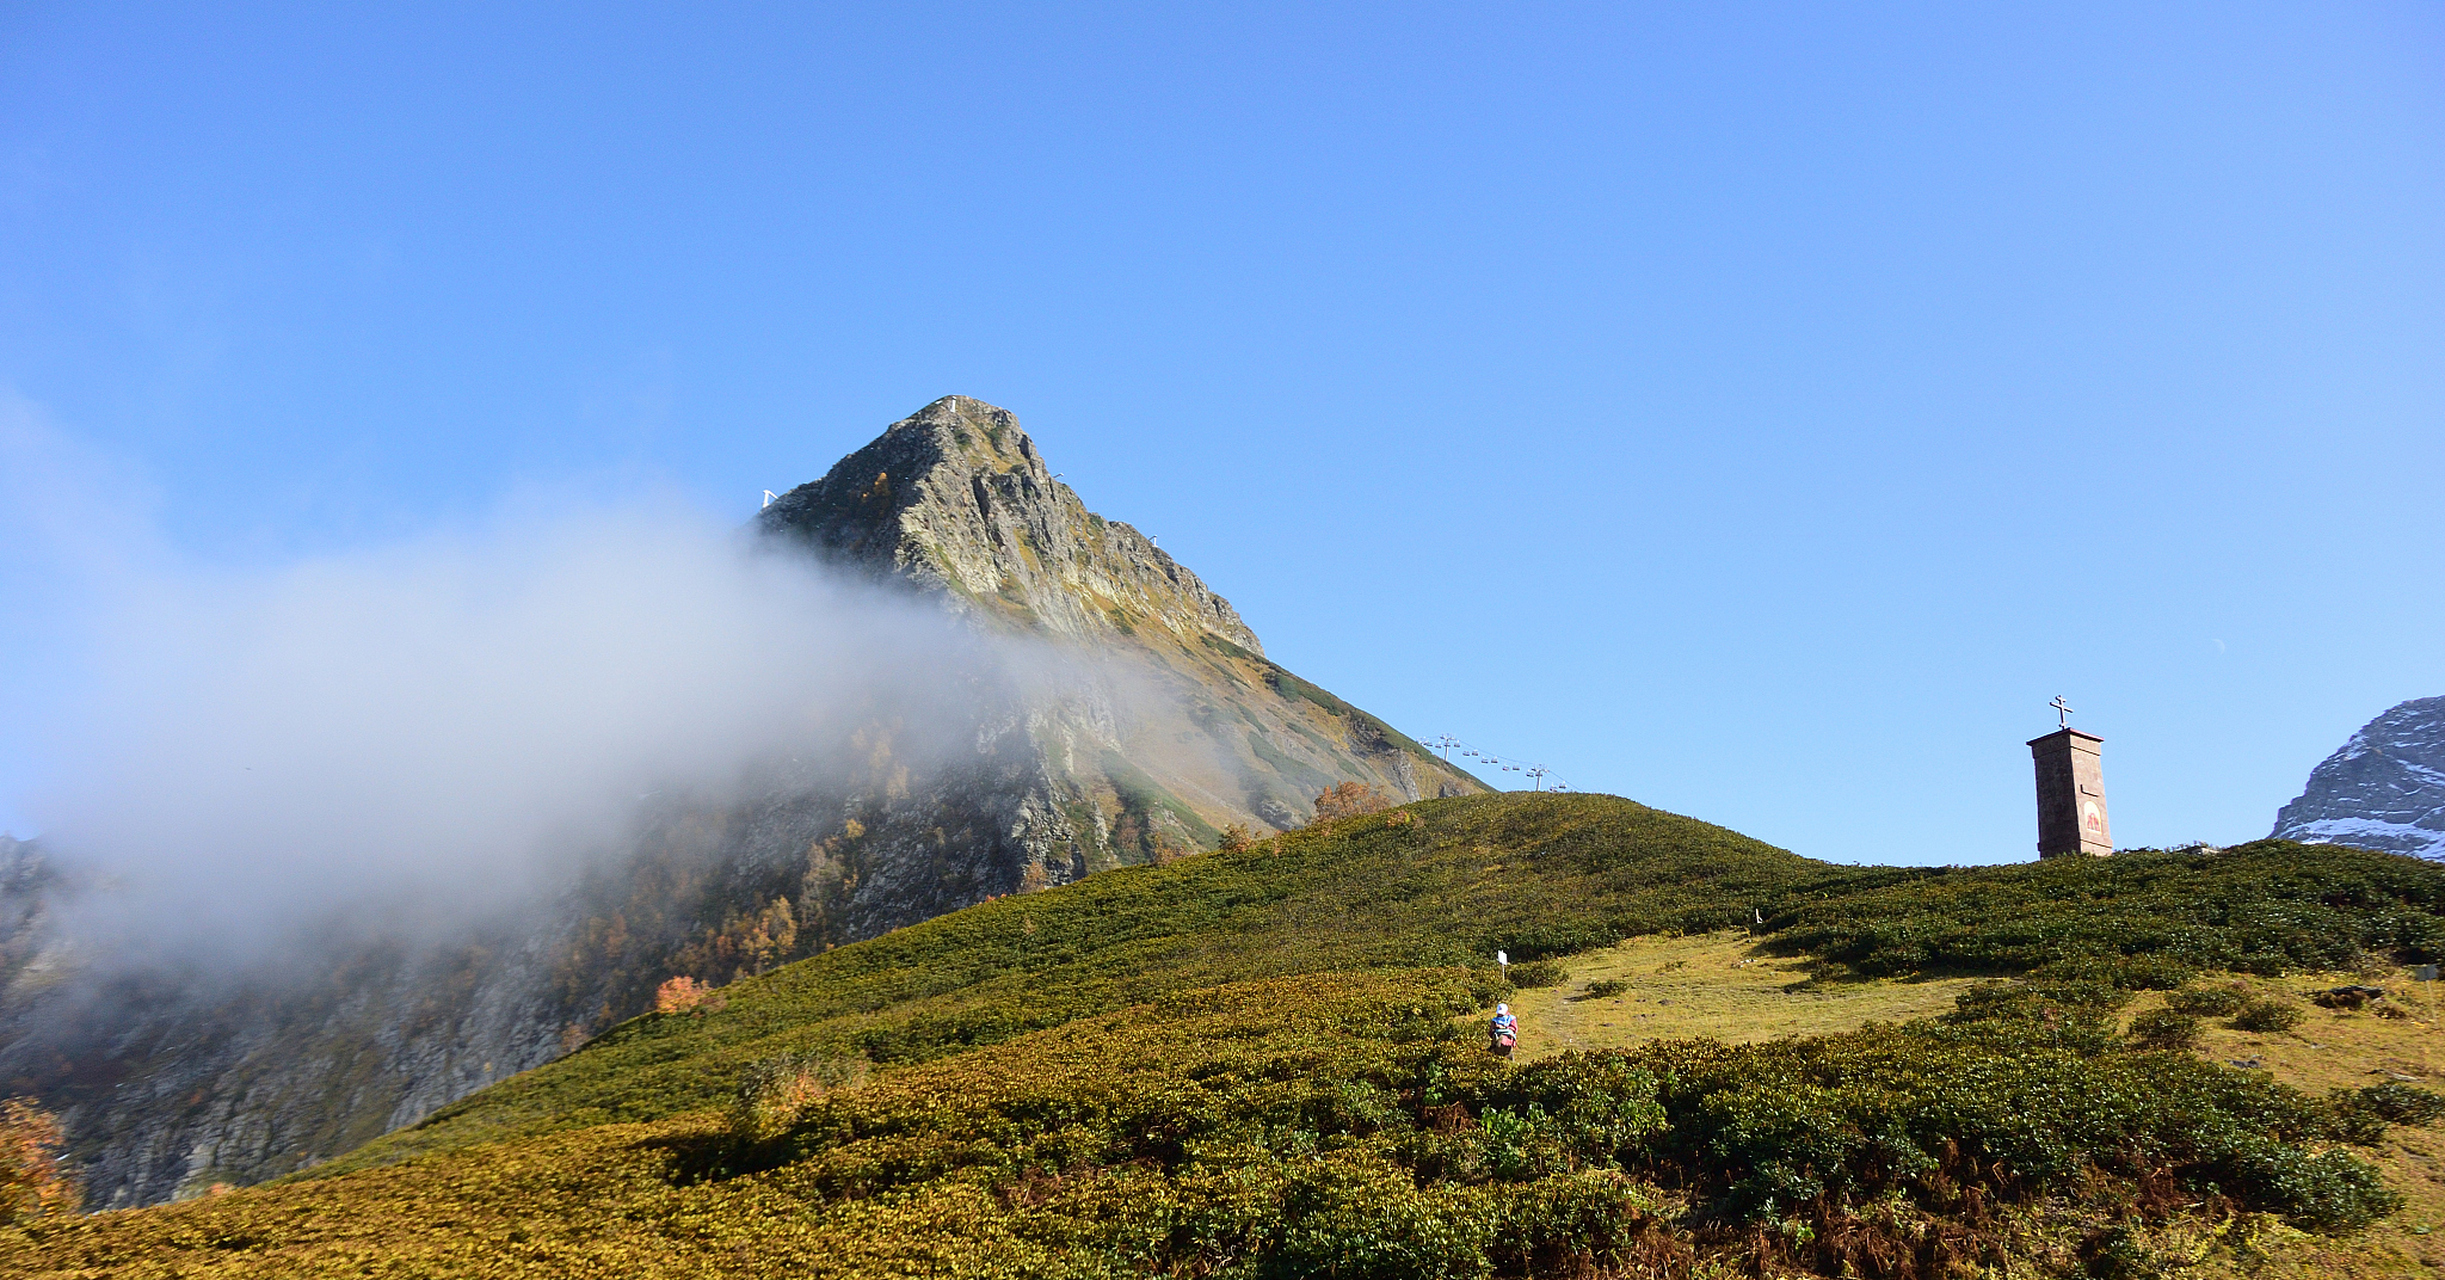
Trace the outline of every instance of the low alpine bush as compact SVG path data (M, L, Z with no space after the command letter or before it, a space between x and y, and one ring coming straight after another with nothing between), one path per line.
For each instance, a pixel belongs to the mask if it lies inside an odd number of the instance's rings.
M1508 979L1513 986L1524 989L1550 987L1560 985L1569 979L1569 972L1555 961L1539 960L1508 966Z
M2297 1004L2277 998L2262 998L2249 1001L2234 1019L2232 1024L2235 1029L2252 1032L2275 1033L2288 1031L2299 1025L2305 1018L2305 1012Z
M2134 1018L2128 1032L2129 1038L2137 1047L2160 1050L2191 1050L2198 1047L2200 1022L2197 1017L2172 1008L2146 1011Z
M2239 984L2203 988L2189 988L2172 992L2168 997L2168 1007L2180 1013L2198 1017L2231 1017L2240 1013L2252 1001L2248 989Z

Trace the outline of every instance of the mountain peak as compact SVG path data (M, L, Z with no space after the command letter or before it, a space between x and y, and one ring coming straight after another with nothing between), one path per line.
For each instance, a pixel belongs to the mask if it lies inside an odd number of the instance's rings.
M926 456L967 474L1023 474L1047 486L1051 478L1026 431L1010 411L971 397L946 394L909 416L890 425L868 448L889 443L900 458L909 462ZM835 471L859 455L851 454Z
M1231 605L1134 527L1091 513L1073 490L1055 480L1032 440L1011 412L971 397L952 395L937 399L836 464L822 479L794 488L765 508L756 521L761 532L802 541L832 559L940 592L965 613L1076 639L1137 638L1148 624L1186 645L1210 635L1261 655L1263 646Z
M2313 771L2301 795L2280 810L2272 837L2319 843L2330 843L2445 859L2445 696L2404 701L2373 719Z

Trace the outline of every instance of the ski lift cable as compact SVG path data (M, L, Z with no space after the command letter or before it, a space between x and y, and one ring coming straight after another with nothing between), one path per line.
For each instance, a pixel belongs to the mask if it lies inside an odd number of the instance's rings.
M1465 757L1475 759L1500 771L1525 773L1538 781L1538 789L1560 791L1572 790L1569 784L1548 766L1516 758L1509 758L1469 745L1450 735L1441 735L1429 744L1446 752L1457 750ZM1545 780L1551 778L1551 786L1545 785Z

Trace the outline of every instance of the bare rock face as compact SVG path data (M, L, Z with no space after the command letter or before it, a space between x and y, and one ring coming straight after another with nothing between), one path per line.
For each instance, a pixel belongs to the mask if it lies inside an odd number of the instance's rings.
M2313 770L2302 795L2280 809L2272 836L2312 843L2333 843L2431 858L2445 858L2445 696L2402 702L2371 721Z
M956 605L1082 642L1135 639L1140 624L1150 624L1187 643L1212 635L1261 656L1262 646L1229 603L1132 527L1089 513L1074 491L1053 479L1031 440L1008 411L965 397L950 395L888 428L880 438L845 458L821 479L789 491L762 512L757 525L769 533L798 538L829 558L941 592Z
M68 890L29 845L0 846L0 1092L34 1092L64 1118L98 1206L143 1204L283 1174L338 1154L489 1084L547 1061L650 1005L655 985L677 974L716 984L983 900L1211 848L1234 823L1258 833L1305 822L1320 790L1354 780L1408 800L1484 789L1380 720L1274 664L1233 606L1132 527L1098 517L1051 475L1032 441L1007 411L956 395L935 402L768 507L754 526L763 535L938 603L1017 658L960 676L956 749L916 749L893 718L878 715L820 758L775 760L741 796L668 798L556 895L439 942L330 938L301 946L284 969L239 974L79 966L76 940L45 932L45 898Z

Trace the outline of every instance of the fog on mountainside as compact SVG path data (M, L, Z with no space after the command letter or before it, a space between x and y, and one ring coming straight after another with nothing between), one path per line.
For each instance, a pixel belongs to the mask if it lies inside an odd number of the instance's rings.
M83 895L85 904L123 919L132 938L227 947L279 938L282 927L337 909L365 912L367 928L429 931L565 877L573 860L620 838L641 804L666 796L719 802L754 768L780 762L821 770L862 723L890 722L902 762L927 760L958 741L965 685L1021 661L1022 643L956 627L938 611L768 548L674 503L649 501L515 516L395 544L249 571L180 565L160 553L82 559L111 571L79 580L60 557L49 567L75 590L37 615L45 628L72 641L78 666L41 689L19 688L11 719L33 727L45 780L22 804L43 822L46 855L106 891Z

